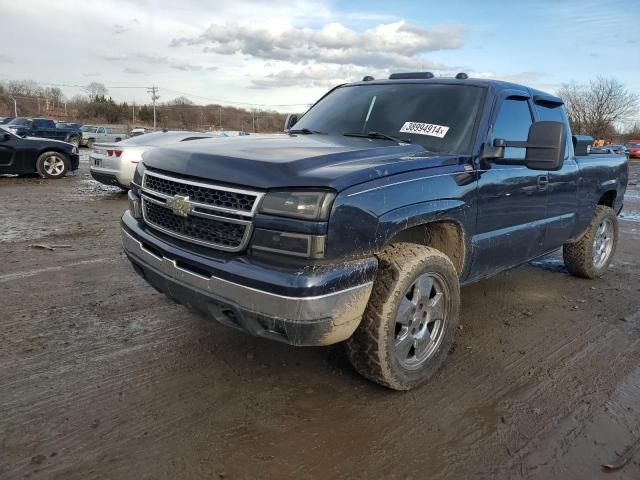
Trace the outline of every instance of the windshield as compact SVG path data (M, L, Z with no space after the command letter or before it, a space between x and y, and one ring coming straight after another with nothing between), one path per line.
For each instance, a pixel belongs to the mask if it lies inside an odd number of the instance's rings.
M16 118L12 120L11 120L8 125L27 126L30 124L30 120L29 120L25 118Z
M97 131L97 127L93 126L83 126L82 128L81 126L81 131L84 132L90 133L94 133Z
M632 143L629 143L625 145L627 148L640 148L640 144Z
M356 85L338 88L321 100L304 115L291 130L307 129L311 131L338 135L351 134L367 134L371 132L409 140L420 145L433 152L460 152L468 149L484 88L461 85L396 83L390 84Z

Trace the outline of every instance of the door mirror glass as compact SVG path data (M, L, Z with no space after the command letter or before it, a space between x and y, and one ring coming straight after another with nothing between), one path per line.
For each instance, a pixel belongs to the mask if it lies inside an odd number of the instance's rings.
M554 121L540 121L532 124L530 128L527 141L525 163L529 169L544 170L557 170L561 168L564 160L566 139L565 127L563 123Z

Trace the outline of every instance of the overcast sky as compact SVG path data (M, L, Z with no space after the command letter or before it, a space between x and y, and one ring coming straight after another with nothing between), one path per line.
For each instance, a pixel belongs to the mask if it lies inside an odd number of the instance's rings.
M474 76L492 77L530 84L549 91L570 80L584 81L599 74L617 78L640 93L640 1L524 1L396 0L390 1L232 0L137 0L133 2L118 0L36 0L20 1L0 0L0 79L31 79L44 84L84 85L96 81L108 85L110 94L117 100L149 102L146 89L114 88L158 85L162 102L184 94L195 102L244 102L277 106L278 110L301 110L299 105L313 102L331 86L367 76L386 77L392 71L430 70L439 75L465 71ZM64 87L65 94L72 96L82 91L77 87Z

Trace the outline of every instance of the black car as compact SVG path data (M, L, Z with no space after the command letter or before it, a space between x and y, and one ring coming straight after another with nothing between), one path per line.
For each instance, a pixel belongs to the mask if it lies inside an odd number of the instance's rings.
M14 120L15 117L0 117L0 125L2 125L7 124L13 120Z
M69 171L77 170L79 166L79 157L77 147L65 142L41 138L23 138L0 128L0 174L31 174L36 173L46 178L61 178Z

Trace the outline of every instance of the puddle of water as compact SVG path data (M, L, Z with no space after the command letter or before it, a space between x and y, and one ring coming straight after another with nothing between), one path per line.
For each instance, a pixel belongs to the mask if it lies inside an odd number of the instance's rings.
M625 220L632 221L640 221L640 212L636 211L631 211L623 210L620 215L620 218Z

